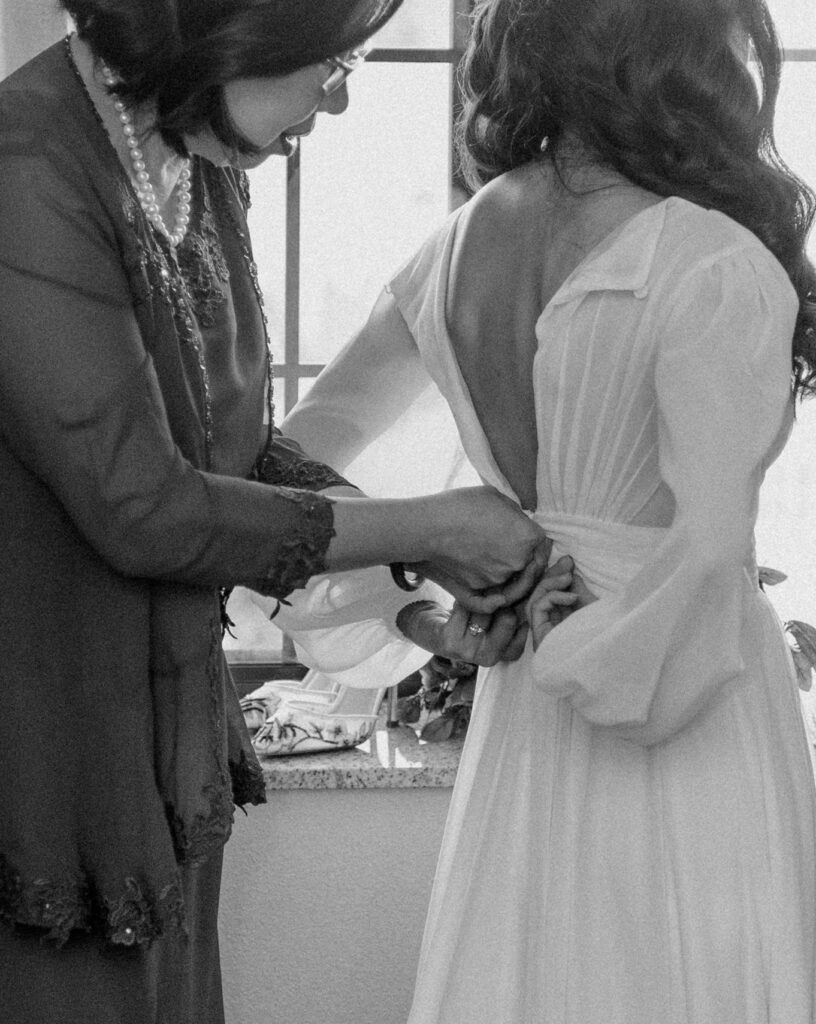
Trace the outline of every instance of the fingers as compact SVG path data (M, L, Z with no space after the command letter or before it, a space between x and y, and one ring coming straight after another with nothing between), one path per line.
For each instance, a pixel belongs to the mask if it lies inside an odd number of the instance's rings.
M582 576L577 571L574 575L572 590L578 595L581 607L585 606L597 600L597 596L590 590Z
M530 609L538 602L546 600L548 594L561 591L566 592L571 591L573 579L572 566L572 561L568 556L564 556L549 569L546 574L538 583L533 591L529 596L524 606L524 618L530 620Z
M536 545L533 552L533 558L540 572L546 570L549 560L553 544L552 540L545 534L542 538Z
M471 612L468 617L465 629L468 634L477 638L487 633L491 628L495 628L497 620L493 616L482 613L475 612Z
M552 591L543 598L528 602L527 615L533 637L533 647L536 651L543 639L562 620L561 607L570 608L576 604L579 596L571 592L557 591Z
M496 613L492 619L489 631L484 634L483 643L478 656L478 664L491 666L503 660L515 660L520 655L524 645L522 640L519 647L518 634L521 628L526 640L526 626L519 627L518 621L514 612L505 609ZM510 649L512 656L508 658L508 649Z
M472 613L457 602L451 611L445 630L445 644L442 653L448 659L468 662L484 666L491 666L506 658L506 653L509 647L514 661L520 654L526 638L526 624L520 626L514 610L503 609L491 616L479 613Z
M497 589L503 595L505 605L514 605L528 597L542 580L551 581L546 589L554 589L556 584L553 580L558 579L558 589L567 589L572 581L569 577L574 565L573 560L568 556L563 556L551 566L547 568L547 560L553 543L546 537L536 547L533 557L521 572L511 579L502 587ZM495 588L491 588L490 592L491 596Z
M492 588L482 591L470 590L464 587L450 585L445 587L463 607L472 613L490 615L504 607L506 603L502 591Z
M518 660L522 654L526 645L527 637L529 633L529 627L527 623L523 623L518 625L513 636L501 656L502 661L510 662Z
M556 605L573 606L579 599L578 595L568 590L553 590L542 596L531 598L527 605L527 617L530 622L535 614L544 615L549 615L551 609Z
M469 611L464 605L457 601L453 606L449 622L451 634L456 637L465 640L469 637L478 638L485 634L491 627L493 617L489 614Z
M506 584L499 588L499 593L503 596L503 606L515 604L529 595L535 586L541 571L535 558L533 558L520 573L510 579Z
M457 601L452 608L448 624L448 640L450 647L447 656L455 659L474 662L478 664L490 664L494 662L484 659L490 657L490 653L497 644L504 645L502 634L505 629L500 613L495 616L476 612L471 612Z
M490 615L505 603L501 591L496 588L481 589L476 586L471 586L457 578L449 571L443 567L430 563L424 562L411 566L412 571L416 571L441 586L469 611Z
M542 579L574 572L574 560L568 555L563 555L555 562L547 567L542 577Z

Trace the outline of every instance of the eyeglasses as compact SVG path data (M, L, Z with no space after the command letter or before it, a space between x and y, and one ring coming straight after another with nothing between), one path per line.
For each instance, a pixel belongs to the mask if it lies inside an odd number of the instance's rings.
M365 60L371 48L365 45L356 49L348 51L340 55L329 58L324 62L333 69L321 87L324 96L328 97L339 89L351 73L359 67Z

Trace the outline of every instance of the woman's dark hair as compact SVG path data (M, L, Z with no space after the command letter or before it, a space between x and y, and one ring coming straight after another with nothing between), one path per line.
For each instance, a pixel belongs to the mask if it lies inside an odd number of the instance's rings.
M465 179L474 189L506 171L533 160L552 160L557 168L564 143L576 139L600 161L638 185L663 196L674 195L723 212L753 232L780 261L799 295L800 307L793 344L793 386L799 398L816 393L816 274L804 251L816 208L814 193L787 168L777 151L772 128L783 60L772 21L763 0L477 0L469 45L460 71L465 103L459 126L460 158ZM737 48L751 42L762 95ZM548 139L543 157L540 144Z
M115 92L131 105L152 102L156 108L155 130L174 148L183 152L182 136L210 127L225 145L240 152L258 152L233 129L223 103L223 85L238 78L281 76L358 46L386 23L404 0L185 0L60 0L76 24L78 35L89 44L95 55L106 62L122 80Z

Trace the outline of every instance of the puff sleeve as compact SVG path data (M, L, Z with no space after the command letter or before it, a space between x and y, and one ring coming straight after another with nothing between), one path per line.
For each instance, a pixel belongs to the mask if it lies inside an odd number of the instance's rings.
M665 314L658 323L654 370L660 474L675 498L674 520L651 558L627 585L574 614L545 637L533 658L536 682L547 691L566 696L584 718L645 746L667 739L701 713L742 670L741 640L748 603L756 598L753 537L761 479L791 425L791 344L797 309L796 296L782 268L768 251L756 244L692 268L659 295Z
M342 684L360 688L392 686L427 663L431 656L428 651L415 645L399 632L395 624L397 614L405 605L418 600L431 600L448 607L453 601L445 591L428 581L410 595L396 587L387 568L371 568L316 576L278 610L275 622L293 639L299 659L305 664ZM272 610L269 599L255 597L255 601L266 611Z

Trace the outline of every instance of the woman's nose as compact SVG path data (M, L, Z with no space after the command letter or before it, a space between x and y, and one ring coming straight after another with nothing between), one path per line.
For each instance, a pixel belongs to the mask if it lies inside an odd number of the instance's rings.
M349 103L349 98L347 84L344 82L341 86L324 99L319 106L318 110L334 115L342 114L347 108Z

